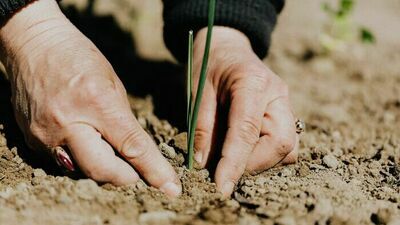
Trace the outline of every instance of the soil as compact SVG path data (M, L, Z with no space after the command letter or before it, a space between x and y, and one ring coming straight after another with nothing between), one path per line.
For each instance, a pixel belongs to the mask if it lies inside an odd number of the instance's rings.
M141 124L160 146L162 152L174 166L183 184L183 196L173 200L143 182L131 186L117 187L108 184L100 185L91 180L72 178L62 175L53 163L44 163L41 158L35 158L25 146L11 115L12 109L8 102L9 90L8 83L0 79L0 125L0 154L0 224L233 224L275 224L284 225L307 224L400 224L400 45L398 41L400 37L400 4L397 0L375 1L371 0L359 1L354 17L355 22L369 26L377 36L377 44L369 46L352 42L345 51L322 54L319 46L318 35L326 19L320 9L320 2L312 0L296 1L289 1L279 20L267 64L290 85L295 112L306 122L307 130L301 137L299 162L294 165L272 169L255 176L244 175L231 198L222 200L207 170L187 171L184 166L185 135L167 121L159 119L154 113L157 109L156 98L130 97L132 109ZM144 55L150 55L153 50L158 57L169 58L166 48L154 50L151 46L162 38L151 40L146 44L140 43L146 38L138 38L135 43L147 51ZM155 4L160 8L158 0L142 5ZM159 13L146 21L159 19ZM160 35L162 25L155 28ZM132 27L144 27L133 23ZM141 7L132 3L133 8Z

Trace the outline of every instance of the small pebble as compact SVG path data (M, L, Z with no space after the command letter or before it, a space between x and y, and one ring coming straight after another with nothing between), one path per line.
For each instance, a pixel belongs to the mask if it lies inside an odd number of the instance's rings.
M310 169L307 165L303 164L298 168L297 172L300 177L304 177L311 173Z
M329 168L336 169L338 167L339 163L337 159L333 155L329 154L325 156L324 156L322 160L325 165Z
M31 181L31 184L35 186L40 184L42 180L41 178L37 177L33 177Z
M284 177L291 177L292 176L292 172L289 168L285 167L287 168L283 168L281 172L281 176Z
M41 169L34 169L33 172L33 176L36 177L45 177L46 175L45 171Z
M5 137L1 135L0 136L0 147L6 147L7 145L7 141Z
M174 159L176 157L176 153L173 147L172 147L165 143L161 143L159 146L159 147L164 155L168 158L170 159Z
M256 179L255 184L259 186L262 186L266 184L267 182L267 178L263 177L260 177Z

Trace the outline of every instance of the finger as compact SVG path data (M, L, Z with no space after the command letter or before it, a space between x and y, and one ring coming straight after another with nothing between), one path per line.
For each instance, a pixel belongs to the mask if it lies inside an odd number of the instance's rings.
M180 195L182 189L181 184L173 168L163 156L151 138L143 129L139 124L131 112L128 109L127 112L123 113L115 119L111 121L104 121L104 125L105 129L103 131L105 138L119 151L122 156L126 158L143 177L153 186L171 196L176 196Z
M139 180L139 176L130 165L115 155L114 151L110 145L102 139L100 134L93 128L87 125L78 124L80 125L74 125L69 128L68 135L66 139L67 145L70 150L73 157L83 172L89 177L99 182L108 182L117 185L132 184Z
M261 120L263 116L264 108L258 105L261 100L258 96L259 94L246 89L241 89L243 90L232 94L231 99L231 105L228 117L228 127L225 140L222 151L222 156L217 166L215 177L218 189L221 191L224 197L228 197L232 192L235 185L245 171L246 163L248 158L259 138L261 125Z
M261 131L262 136L259 140L252 154L247 162L246 170L253 172L261 172L278 164L293 151L297 143L295 123L294 117L290 108L288 97L280 97L273 101L267 106L265 115L263 121Z
M194 158L201 168L205 166L208 160L210 153L213 140L215 132L214 128L216 127L215 125L217 118L216 119L217 104L216 95L211 85L206 84L202 100L200 105L200 109L198 117L198 121L197 126L195 130L195 142L194 144L195 154Z

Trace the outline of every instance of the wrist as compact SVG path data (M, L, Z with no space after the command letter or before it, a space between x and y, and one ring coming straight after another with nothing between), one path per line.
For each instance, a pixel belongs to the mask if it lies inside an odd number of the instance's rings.
M213 31L211 48L210 50L211 52L221 50L227 51L225 50L233 51L237 50L240 51L253 52L250 40L245 34L238 30L233 28L220 26L214 26ZM194 48L203 48L206 40L207 32L207 26L198 31L196 35L195 44Z
M49 31L64 24L67 20L59 8L55 0L38 0L33 2L21 9L9 18L0 29L0 59L5 65L9 64L10 58L17 57L16 55L31 42L34 42L36 38L45 34Z
M232 65L236 65L258 61L258 58L252 49L251 42L245 34L238 30L232 28L219 26L215 26L213 30L212 40L209 57L208 71L212 76L223 77L228 70L229 72ZM203 55L207 32L207 28L203 28L197 33L194 45L194 59L199 63L201 62Z

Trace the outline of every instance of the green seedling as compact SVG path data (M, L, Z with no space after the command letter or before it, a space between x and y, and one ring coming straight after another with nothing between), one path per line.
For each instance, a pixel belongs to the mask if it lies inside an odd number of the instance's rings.
M323 3L322 6L323 11L327 14L330 20L327 28L325 33L321 37L321 43L324 49L328 51L343 49L346 43L347 43L358 36L356 34L358 29L359 36L358 34L359 40L363 43L375 43L375 38L372 32L368 29L364 27L355 29L354 30L355 26L351 18L356 2L355 0L339 0L337 10L328 3Z
M187 149L189 149L190 148L189 143L190 132L191 126L193 102L192 100L193 78L193 41L194 43L193 31L189 31L188 50L188 56L187 77L187 85L186 83L187 91L187 114L186 112L187 118L187 122L186 120L187 128L187 132L188 136L187 141Z
M198 114L203 92L207 74L208 61L214 22L216 4L216 0L208 0L208 26L206 42L205 47L200 74L199 82L197 88L195 99L193 104L192 100L193 98L192 93L193 83L193 33L189 32L188 64L187 83L187 95L188 99L187 104L187 111L188 139L187 143L188 149L188 169L192 169L194 160L194 141L195 129L197 125Z

